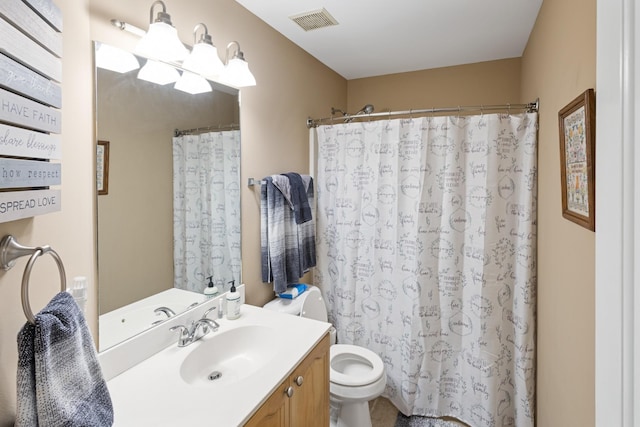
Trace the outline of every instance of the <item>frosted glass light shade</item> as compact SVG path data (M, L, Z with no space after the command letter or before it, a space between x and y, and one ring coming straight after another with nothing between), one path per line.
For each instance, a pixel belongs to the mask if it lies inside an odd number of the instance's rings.
M96 52L96 66L105 69L120 73L125 73L140 68L140 65L136 57L131 53L109 45L104 44L100 44Z
M173 67L167 64L152 60L147 60L146 64L142 67L138 73L138 78L144 80L161 85L164 85L175 82L180 78L179 72Z
M176 83L174 87L175 89L180 90L187 93L194 94L204 93L213 91L210 83L206 79L201 76L195 74L188 71L184 71L181 76Z
M226 66L221 76L221 80L225 83L235 87L243 87L254 86L256 85L256 81L253 75L250 71L247 62L236 57L230 60Z
M183 61L189 53L187 49L178 38L177 31L173 26L163 22L156 22L149 25L149 31L141 38L136 47L136 53L146 57L166 61Z
M193 48L190 54L185 60L183 64L183 68L187 69L203 76L211 78L217 78L224 68L224 65L219 58L216 47L207 43L197 43Z

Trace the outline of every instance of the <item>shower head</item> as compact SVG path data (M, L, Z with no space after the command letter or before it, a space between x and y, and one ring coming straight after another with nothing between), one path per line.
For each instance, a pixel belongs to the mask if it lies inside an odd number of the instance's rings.
M371 104L367 104L357 113L371 114L374 110L374 106Z
M345 120L345 123L350 123L353 119L354 116L357 116L365 114L371 114L374 110L374 106L371 104L366 104L364 107L354 114L353 113L352 117Z

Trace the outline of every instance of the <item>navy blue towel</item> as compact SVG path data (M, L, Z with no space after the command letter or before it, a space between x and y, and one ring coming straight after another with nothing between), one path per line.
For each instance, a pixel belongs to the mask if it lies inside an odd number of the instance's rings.
M292 172L288 173L282 174L288 178L290 182L291 201L294 212L295 221L298 225L309 221L312 219L312 211L310 206L306 187L301 176L297 173ZM310 178L309 184L311 193L313 193L313 182Z

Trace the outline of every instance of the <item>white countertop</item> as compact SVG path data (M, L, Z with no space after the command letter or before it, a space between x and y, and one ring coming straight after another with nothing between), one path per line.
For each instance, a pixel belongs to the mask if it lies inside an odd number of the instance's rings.
M219 319L220 331L211 333L189 346L180 348L174 344L108 381L108 387L113 401L116 427L133 426L137 427L150 426L206 426L227 427L242 426L277 386L310 351L329 330L330 324L243 304L240 318L236 320ZM180 362L191 352L208 340L215 339L215 335L244 325L259 325L274 328L282 333L273 345L279 349L276 357L264 368L245 378L230 382L189 384L183 380L180 374Z

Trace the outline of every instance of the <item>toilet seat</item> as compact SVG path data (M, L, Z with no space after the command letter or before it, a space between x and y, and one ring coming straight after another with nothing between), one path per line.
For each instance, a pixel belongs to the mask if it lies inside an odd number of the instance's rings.
M331 426L372 427L369 411L369 401L378 397L384 392L387 380L384 365L381 358L372 351L355 345L345 344L335 344L335 328L331 327L330 333L332 345L330 347L329 397L331 405ZM266 304L264 308L320 321L327 322L327 310L320 289L314 286L309 286L308 290L292 300L281 298L277 298Z
M358 387L374 383L382 377L384 372L384 364L378 355L372 351L359 346L346 344L336 344L330 347L330 382L344 386Z

